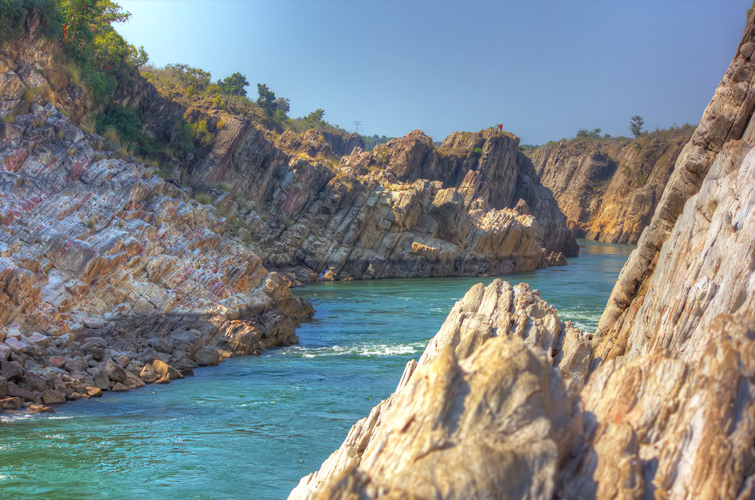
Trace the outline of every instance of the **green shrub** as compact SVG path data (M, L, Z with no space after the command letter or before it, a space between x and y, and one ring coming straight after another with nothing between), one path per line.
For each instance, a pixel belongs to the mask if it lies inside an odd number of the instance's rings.
M482 148L476 147L478 148L474 148L473 152L476 154L477 154L481 155L483 151Z
M201 192L194 194L194 200L201 204L206 205L207 205L211 204L212 200L209 194Z
M637 187L643 187L647 182L647 178L644 173L640 172L639 172L636 179L635 183Z
M23 100L28 104L32 103L36 97L42 91L42 87L29 87L24 90L22 97Z
M34 10L39 17L41 24L42 33L50 39L62 33L63 21L63 15L56 0L0 0L0 44L4 43L14 38L19 35L23 26L28 10Z

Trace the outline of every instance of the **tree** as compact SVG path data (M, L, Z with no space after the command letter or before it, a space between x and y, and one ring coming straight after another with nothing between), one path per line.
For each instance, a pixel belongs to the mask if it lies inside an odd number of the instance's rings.
M247 92L245 88L249 83L244 75L238 72L236 72L230 76L218 81L217 84L221 91L223 93L231 95L246 96Z
M277 106L275 94L268 88L266 84L257 83L258 93L259 96L256 102L266 113L271 119L274 116L277 109Z
M600 128L596 128L594 129L589 131L585 129L579 129L576 136L578 138L600 138L601 129Z
M314 122L321 122L324 116L324 110L319 108L317 110L309 114L305 119L306 120Z
M639 115L635 115L630 118L630 130L636 139L638 137L642 134L642 128L644 124L644 119Z
M281 97L280 97L276 99L276 106L278 111L282 111L285 114L289 112L290 110L290 99Z
M96 41L114 30L111 25L116 22L125 22L130 18L131 14L124 10L117 4L109 0L65 0L60 3L64 15L63 38L67 50L75 58L82 61L95 55L93 51ZM122 38L121 43L125 44Z
M201 92L209 85L211 77L210 73L199 68L192 67L185 64L168 64L165 68L170 72L171 78L175 80L175 83L185 88L193 87L194 91Z

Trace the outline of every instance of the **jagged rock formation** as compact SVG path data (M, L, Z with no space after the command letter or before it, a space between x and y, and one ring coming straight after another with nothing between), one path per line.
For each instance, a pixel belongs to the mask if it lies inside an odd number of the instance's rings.
M631 255L625 271L621 273L599 323L596 335L601 344L598 348L598 356L608 359L624 354L628 337L636 310L641 306L650 280L656 268L658 256L686 202L693 195L697 193L711 166L724 145L733 140L743 139L750 145L755 144L752 127L749 127L755 102L755 94L749 90L755 81L755 65L752 60L755 49L755 35L752 23L748 23L745 33L733 61L725 74L690 141L684 148L657 208L652 222L638 243L638 248Z
M755 410L755 159L753 130L755 99L749 90L755 64L755 19L753 15L731 66L689 144L685 147L653 219L622 274L600 324L604 326L593 339L559 322L554 310L519 287L508 300L510 287L496 282L484 290L479 285L468 292L428 347L416 370L410 363L396 392L353 428L342 447L313 475L303 479L290 498L730 498L742 499L755 497L755 455L753 449Z
M570 226L579 237L613 243L636 243L642 231L649 223L673 170L675 162L685 144L690 140L694 127L686 127L644 134L635 140L621 139L598 139L588 138L552 143L524 152L530 160L543 185L552 191Z
M198 184L233 186L232 193L221 193L214 199L237 224L239 234L253 244L268 266L295 276L297 280L440 276L496 274L528 270L564 262L558 254L577 255L578 247L550 193L538 183L532 171L521 165L517 138L493 131L472 135L483 148L447 146L435 149L430 138L417 131L368 153L357 148L339 160L331 141L321 132L311 131L301 136L287 132L276 139L246 120L231 116L217 134L208 157L191 171ZM440 163L455 175L441 177Z
M162 165L160 174L178 184L191 186L198 194L207 195L229 220L231 233L252 247L267 267L284 272L296 280L475 275L508 273L564 263L564 257L578 254L578 248L551 194L539 184L531 167L518 152L518 138L492 130L476 134L453 134L437 149L425 135L418 131L369 153L362 152L362 138L353 134L314 130L301 134L263 128L266 119L229 101L207 96L183 96L170 89L161 94L145 79L133 74L131 83L117 90L112 106L120 106L141 117L144 124L142 133L174 152L188 145L196 146ZM24 99L37 103L45 99L75 109L75 116L84 115L90 107L81 88L75 85L48 54L55 52L51 43L34 36L34 16L29 16L24 36L4 52L6 75L7 102L4 109L15 114L25 106ZM186 127L198 133L202 140L187 143Z
M355 424L341 447L328 458L319 471L303 479L288 500L348 498L350 494L392 498L516 498L515 492L528 491L531 497L549 497L555 490L555 472L571 439L574 389L582 384L591 360L591 346L578 329L560 321L555 311L524 283L514 287L497 279L486 288L476 284L452 310L437 335L430 342L418 363L409 362L395 393L373 409L368 417ZM562 375L551 369L551 365L562 366Z
M267 271L255 253L225 236L226 223L216 210L191 200L186 192L154 175L156 169L122 158L114 143L85 133L52 106L30 104L27 114L9 115L0 125L0 228L0 408L16 408L25 402L52 404L97 394L99 390L126 390L154 382L166 382L199 365L216 364L229 356L254 353L273 346L297 342L294 327L299 318L311 313L310 307L293 298L283 277ZM8 95L0 84L0 94Z

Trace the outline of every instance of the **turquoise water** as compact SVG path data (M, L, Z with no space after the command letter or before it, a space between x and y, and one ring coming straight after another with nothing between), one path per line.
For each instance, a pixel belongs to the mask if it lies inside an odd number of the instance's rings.
M107 393L104 398L62 405L53 416L3 415L0 436L0 498L89 499L283 499L303 475L315 470L342 441L351 425L392 392L407 361L420 355L428 339L436 332L452 306L475 283L489 279L454 278L446 279L390 280L313 284L295 292L313 302L317 312L313 320L299 328L300 345L266 352L262 356L232 359L217 367L197 370L193 378L125 393ZM632 247L581 242L581 257L570 260L570 265L507 277L514 283L526 281L559 310L562 319L570 319L588 331L594 330L614 282Z

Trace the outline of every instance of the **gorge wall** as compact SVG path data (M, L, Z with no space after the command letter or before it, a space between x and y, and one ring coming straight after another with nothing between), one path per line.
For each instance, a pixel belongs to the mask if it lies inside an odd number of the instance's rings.
M430 138L417 131L366 153L359 135L313 130L300 134L271 126L257 108L248 110L221 96L185 95L170 89L161 93L140 75L131 75L128 85L118 89L113 104L141 118L143 135L161 144L181 144L188 126L199 134L190 150L162 162L158 174L174 184L190 188L195 197L217 208L229 223L229 234L249 247L262 258L265 267L283 272L295 280L477 275L523 271L565 262L564 256L578 255L578 246L550 192L540 185L529 163L518 153L518 138L495 130L451 136L437 149ZM74 119L87 113L91 105L84 92L54 60L55 45L34 35L34 16L30 15L24 35L2 50L6 82L5 111L16 115L15 106L24 107L24 96L35 103L51 102L65 107Z
M362 151L359 136L312 130L302 134L265 129L249 117L213 105L211 99L161 95L147 80L132 74L131 87L118 89L115 103L145 118L143 133L161 142L180 141L184 123L206 131L199 147L159 165L135 159L115 136L108 139L94 133L88 120L95 104L70 67L62 65L60 48L37 33L39 21L31 9L19 37L0 46L0 229L0 410L38 403L51 404L178 378L199 366L297 341L293 326L313 310L290 295L288 279L269 270L272 266L299 280L466 275L512 272L564 263L564 255L575 255L578 249L553 198L518 154L518 138L496 131L452 135L439 149L419 131L370 153Z
M695 130L692 126L685 127L644 134L633 140L619 138L611 139L583 138L551 143L525 152L542 184L552 191L569 224L577 236L604 242L636 244L642 231L649 223L673 170L677 158Z
M215 209L195 202L183 191L154 174L156 169L126 159L113 142L84 132L50 104L43 107L30 102L28 112L16 114L0 123L0 308L0 409L16 408L29 403L52 404L101 394L101 390L127 390L155 382L163 383L182 376L198 366L215 364L232 355L257 353L269 347L297 342L294 327L299 319L311 314L311 306L293 298L284 277L266 270L257 254L226 236L227 224Z
M755 68L755 17L751 16L734 59L694 134L682 152L652 220L620 276L595 336L587 335L560 321L555 310L522 284L515 287L497 281L485 288L477 284L459 301L419 361L408 365L395 393L354 426L343 444L316 473L303 479L289 498L343 499L350 498L753 498L755 494L755 427L755 293L755 157L753 72Z

